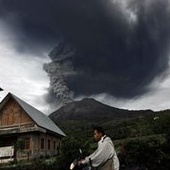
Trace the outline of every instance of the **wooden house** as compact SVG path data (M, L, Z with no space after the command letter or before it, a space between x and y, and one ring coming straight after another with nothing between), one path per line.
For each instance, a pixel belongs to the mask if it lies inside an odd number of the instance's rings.
M54 156L58 154L60 149L61 143L61 139L66 136L62 130L46 115L41 112L11 93L8 93L6 97L4 98L0 104L0 163L6 160L17 159L30 159L42 156Z

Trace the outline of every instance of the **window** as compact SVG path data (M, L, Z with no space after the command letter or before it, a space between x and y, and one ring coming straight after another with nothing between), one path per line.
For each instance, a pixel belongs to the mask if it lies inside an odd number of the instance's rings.
M41 149L44 149L44 138L41 138Z
M31 138L27 137L25 139L25 149L30 149L30 139Z
M50 140L48 140L48 148L50 151Z
M53 141L53 148L55 151L56 147L56 143L57 142Z

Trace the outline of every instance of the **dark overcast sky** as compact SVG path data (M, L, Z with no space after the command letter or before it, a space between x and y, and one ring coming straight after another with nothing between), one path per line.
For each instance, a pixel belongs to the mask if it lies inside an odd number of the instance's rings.
M62 46L59 53L61 60L57 62L64 69L63 64L67 65L74 74L65 74L64 71L60 73L66 86L73 92L75 96L107 93L120 98L129 98L143 94L148 91L147 87L155 78L166 71L168 67L168 58L170 34L170 8L168 0L120 0L121 4L113 0L37 0L0 0L0 18L9 24L15 30L16 38L15 49L21 53L41 53L42 49L50 47L52 49L60 43L68 44L74 49L74 53L69 59L66 55ZM53 62L56 62L55 57L52 57ZM54 82L50 83L52 87Z

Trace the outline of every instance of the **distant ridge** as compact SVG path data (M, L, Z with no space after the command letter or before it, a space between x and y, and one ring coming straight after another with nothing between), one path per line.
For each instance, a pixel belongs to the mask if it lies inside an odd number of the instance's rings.
M96 99L89 98L85 98L80 101L75 101L68 104L62 107L58 110L50 114L49 116L55 123L70 120L84 120L92 122L100 121L107 121L111 120L115 121L119 121L123 119L128 119L142 116L143 115L155 113L151 110L147 110L133 111L126 110L124 109L120 109L113 107L107 105L95 100Z

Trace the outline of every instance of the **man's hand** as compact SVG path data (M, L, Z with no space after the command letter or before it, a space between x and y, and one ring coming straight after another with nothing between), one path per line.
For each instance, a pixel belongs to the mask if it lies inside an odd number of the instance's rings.
M82 159L78 161L78 166L80 166L86 164L86 160L84 159Z

